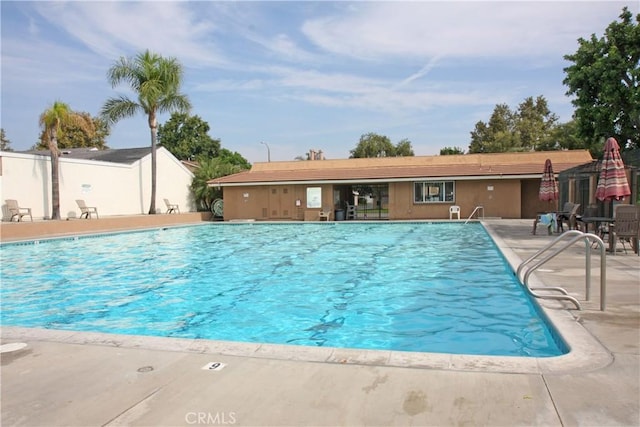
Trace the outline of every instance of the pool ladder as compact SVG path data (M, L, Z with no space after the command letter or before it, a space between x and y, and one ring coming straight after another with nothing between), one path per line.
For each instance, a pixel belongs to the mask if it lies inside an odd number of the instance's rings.
M561 235L519 265L516 273L517 277L523 285L528 293L534 297L542 299L548 299L567 300L572 302L578 310L581 310L581 306L577 299L569 295L565 289L560 287L530 287L528 283L531 273L564 251L569 247L575 243L581 241L585 241L585 297L588 302L590 299L591 277L591 251L593 243L598 246L600 253L600 310L604 312L606 305L606 259L604 242L599 236L589 233L584 233L578 230L569 230ZM559 292L560 295L539 294L533 291L542 291ZM561 243L564 243L559 247L553 248ZM521 276L524 271L524 277Z

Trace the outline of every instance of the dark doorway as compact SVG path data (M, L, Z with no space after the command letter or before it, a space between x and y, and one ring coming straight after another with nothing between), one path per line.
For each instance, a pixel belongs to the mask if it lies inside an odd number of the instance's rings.
M388 213L389 195L388 184L364 184L342 185L335 187L336 208L345 209L350 205L356 205L356 213L353 219L362 220L373 220L388 219Z

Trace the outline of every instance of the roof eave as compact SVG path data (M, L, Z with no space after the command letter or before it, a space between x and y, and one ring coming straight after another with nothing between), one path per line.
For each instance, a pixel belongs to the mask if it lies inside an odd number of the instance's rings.
M255 186L286 185L311 185L334 184L373 184L397 182L405 182L442 181L447 180L452 181L475 180L494 180L517 179L530 179L541 178L541 173L535 174L523 174L505 175L501 174L493 175L451 176L427 177L412 177L390 178L349 179L302 180L278 181L233 182L226 183L213 181L207 184L211 187L232 187Z

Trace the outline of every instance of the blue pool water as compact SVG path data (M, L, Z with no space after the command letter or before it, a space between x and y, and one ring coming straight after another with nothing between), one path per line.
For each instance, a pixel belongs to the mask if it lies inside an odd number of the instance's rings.
M216 224L22 244L2 245L1 321L3 325L146 335L357 348L487 355L533 356L541 357L560 355L568 351L517 282L508 266L481 224L443 223L343 223L319 224Z

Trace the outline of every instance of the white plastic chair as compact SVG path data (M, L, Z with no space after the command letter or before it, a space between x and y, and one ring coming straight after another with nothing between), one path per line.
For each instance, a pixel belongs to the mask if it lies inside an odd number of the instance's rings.
M451 220L453 217L453 215L457 215L457 219L460 220L460 207L456 205L452 205L454 206L450 206L449 211L449 219Z
M331 214L332 210L328 207L324 207L319 213L319 219L321 222L324 218L325 221L330 221Z

